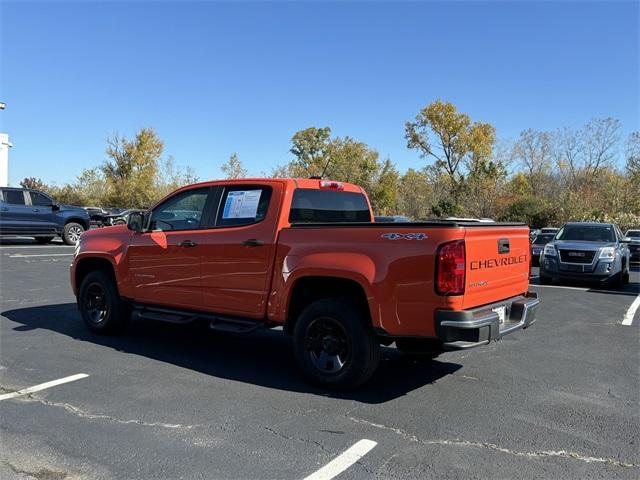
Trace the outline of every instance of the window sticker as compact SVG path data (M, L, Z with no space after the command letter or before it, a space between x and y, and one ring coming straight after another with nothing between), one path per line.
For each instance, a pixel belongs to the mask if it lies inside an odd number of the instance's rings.
M262 190L249 190L247 191L232 191L228 192L223 211L222 219L252 218L256 217Z

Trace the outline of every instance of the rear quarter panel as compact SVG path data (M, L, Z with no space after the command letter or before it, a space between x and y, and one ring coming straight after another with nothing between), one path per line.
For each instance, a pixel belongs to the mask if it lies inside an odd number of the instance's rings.
M434 257L438 244L462 238L464 234L463 228L426 228L386 224L379 227L311 227L284 229L279 234L273 281L268 313L270 320L281 323L285 321L292 287L299 278L310 276L333 276L350 279L358 282L366 294L374 327L379 327L391 334L435 336L432 311L446 306L446 298L434 294ZM382 236L390 233L421 233L426 236L422 239L409 239L403 236L393 239Z

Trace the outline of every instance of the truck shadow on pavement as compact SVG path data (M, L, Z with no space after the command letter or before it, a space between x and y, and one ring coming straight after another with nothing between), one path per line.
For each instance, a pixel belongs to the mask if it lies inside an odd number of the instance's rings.
M15 309L2 312L2 316L21 324L12 330L18 332L42 329L54 331L81 341L109 347L117 351L143 356L216 377L294 392L307 393L374 404L383 403L405 395L414 390L428 385L462 368L459 364L433 360L415 361L402 356L393 348L383 348L381 364L373 378L364 386L352 392L332 392L307 384L297 369L290 338L278 331L266 330L244 336L236 336L209 331L205 325L180 326L142 320L132 320L123 336L98 336L85 329L74 302Z

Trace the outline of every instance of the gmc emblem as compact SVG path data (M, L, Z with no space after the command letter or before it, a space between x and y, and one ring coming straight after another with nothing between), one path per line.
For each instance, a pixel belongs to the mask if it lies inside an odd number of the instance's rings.
M572 257L585 257L585 253L583 252L568 252L568 255Z

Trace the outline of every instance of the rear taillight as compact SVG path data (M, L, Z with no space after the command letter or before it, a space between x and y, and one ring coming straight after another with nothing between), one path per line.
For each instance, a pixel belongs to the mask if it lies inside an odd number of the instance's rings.
M460 295L464 294L465 286L465 274L466 268L465 245L464 240L458 240L441 245L438 249L436 256L436 283L435 288L437 293L441 295Z

